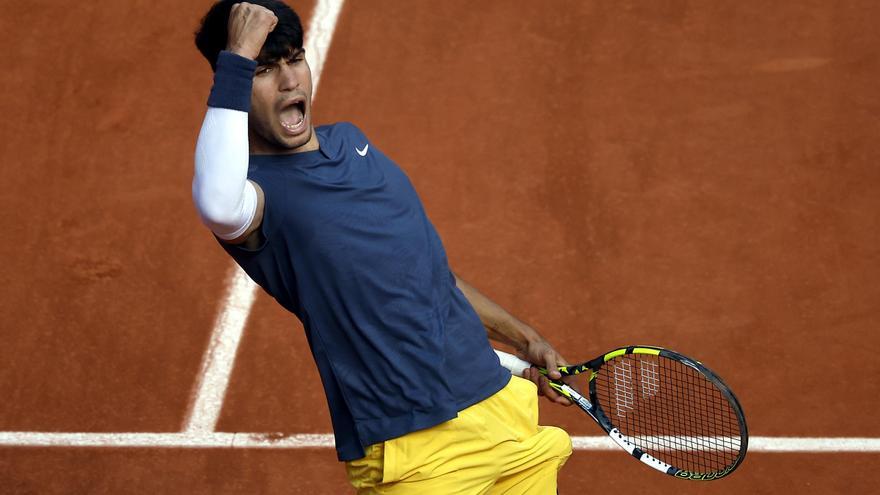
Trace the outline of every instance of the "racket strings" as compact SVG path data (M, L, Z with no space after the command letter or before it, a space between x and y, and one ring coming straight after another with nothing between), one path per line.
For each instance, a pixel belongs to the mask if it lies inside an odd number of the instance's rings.
M726 396L715 384L699 371L676 360L656 355L640 354L627 354L614 358L602 367L595 383L598 402L611 423L644 451L658 459L679 468L694 472L707 473L720 471L734 464L739 456L742 441L739 421L736 411Z

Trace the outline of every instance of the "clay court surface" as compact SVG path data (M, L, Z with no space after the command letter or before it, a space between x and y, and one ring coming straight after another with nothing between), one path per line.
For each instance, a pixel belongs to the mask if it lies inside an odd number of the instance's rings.
M753 436L878 439L880 291L880 91L880 10L873 1L572 1L562 2L347 0L338 16L315 94L316 122L353 121L411 176L447 249L454 271L540 331L576 360L633 342L662 345L703 359L738 393ZM213 421L194 424L194 401L205 374L202 364L229 296L234 267L197 218L190 199L193 152L212 76L192 44L192 34L211 1L63 1L0 2L0 212L4 241L0 247L0 432L65 433L280 432L272 438L331 433L326 403L299 322L258 291ZM259 493L337 494L350 492L333 448L116 447L7 445L0 447L0 494ZM723 481L702 484L665 478L617 451L577 450L560 474L560 493L651 491L659 493L864 493L877 491L879 452L750 453L741 469ZM574 436L596 436L602 432L578 411L543 403L542 423L564 426ZM310 1L293 2L308 25L317 9Z

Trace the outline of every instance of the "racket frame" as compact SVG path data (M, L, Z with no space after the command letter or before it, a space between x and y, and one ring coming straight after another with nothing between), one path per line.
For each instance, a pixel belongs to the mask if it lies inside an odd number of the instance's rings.
M589 372L589 399L567 384L562 381L548 378L549 384L552 388L570 400L591 417L609 436L615 443L634 457L652 468L680 479L703 481L719 479L728 475L740 465L745 457L748 444L748 431L743 412L738 400L728 386L713 372L699 362L681 354L660 347L639 345L623 347L615 349L592 360L575 365L559 366L558 370L563 377L574 376ZM674 360L697 371L713 383L730 403L737 416L740 428L740 450L737 459L730 465L721 470L708 473L693 472L676 467L657 459L641 449L617 428L613 424L602 409L597 396L595 379L603 365L617 357L628 354L643 354L656 355ZM533 365L512 355L496 350L502 365L518 376L522 375L523 370ZM547 369L539 366L535 366L541 374L547 376Z

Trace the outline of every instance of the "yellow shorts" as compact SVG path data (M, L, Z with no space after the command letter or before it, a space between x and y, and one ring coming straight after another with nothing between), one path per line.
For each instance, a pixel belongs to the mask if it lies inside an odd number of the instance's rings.
M571 453L571 440L566 432L558 428L538 426L538 401L535 384L518 376L513 378L502 390L485 400L459 412L458 417L433 427L369 446L364 458L346 463L348 478L359 494L464 494L527 494L531 495L556 494L557 473Z

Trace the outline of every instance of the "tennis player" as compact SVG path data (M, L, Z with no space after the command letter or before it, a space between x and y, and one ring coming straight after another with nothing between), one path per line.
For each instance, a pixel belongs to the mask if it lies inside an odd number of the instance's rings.
M516 378L500 366L487 338L513 345L524 359L554 367L564 360L543 337L456 276L449 268L443 246L406 174L355 126L347 123L314 127L311 103L312 83L303 48L303 29L295 11L275 0L253 0L250 4L224 0L209 9L196 36L196 45L214 70L214 81L196 148L193 199L201 218L230 256L269 294L302 321L327 397L336 440L337 457L346 463L349 480L359 493L480 494L556 494L556 474L571 453L571 440L562 429L538 426L537 394L568 406L533 369Z

